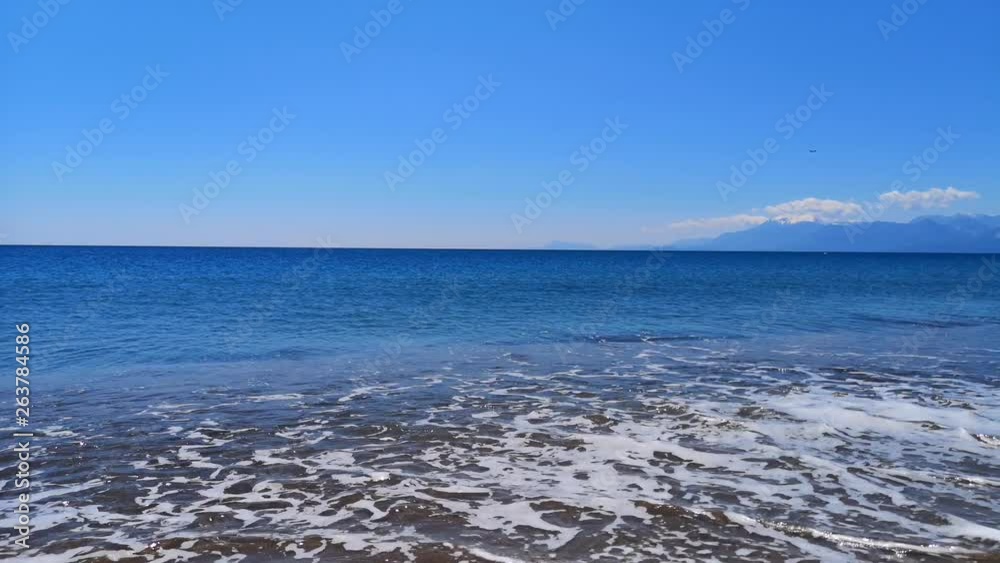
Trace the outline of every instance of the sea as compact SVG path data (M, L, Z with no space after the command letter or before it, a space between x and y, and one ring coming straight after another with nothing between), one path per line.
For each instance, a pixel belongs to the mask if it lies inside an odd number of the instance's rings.
M0 543L0 559L29 562L267 562L272 561L427 562L701 562L1000 561L1000 269L995 255L545 251L67 247L0 247L0 290L7 371L0 430L0 528L11 540ZM23 323L30 326L30 420L15 424L15 342ZM30 488L19 489L16 432L30 432ZM28 547L15 545L20 493L30 492Z

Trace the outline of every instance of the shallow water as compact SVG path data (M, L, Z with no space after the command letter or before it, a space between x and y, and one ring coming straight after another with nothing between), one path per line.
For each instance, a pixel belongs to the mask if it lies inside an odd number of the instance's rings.
M32 374L38 472L33 487L33 542L28 561L270 561L281 559L364 561L994 561L1000 553L999 286L987 281L960 302L948 297L985 263L978 256L653 254L648 253L311 251L0 248L6 268L13 322L31 322L35 357ZM13 482L2 473L0 515L11 515ZM0 557L24 556L4 544Z

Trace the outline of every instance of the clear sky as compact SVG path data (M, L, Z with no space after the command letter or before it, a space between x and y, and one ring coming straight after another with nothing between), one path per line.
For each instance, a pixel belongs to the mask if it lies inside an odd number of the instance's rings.
M535 247L557 239L605 246L667 242L780 217L857 220L856 207L880 200L891 204L878 218L902 220L920 213L1000 213L997 91L1000 84L1000 4L992 1L896 0L880 0L829 2L715 0L703 2L527 0L326 2L204 1L100 2L33 0L0 3L3 125L0 230L7 244L317 245L317 240L344 246ZM764 150L767 157L738 187L731 182L732 168ZM908 162L926 151L933 164Z

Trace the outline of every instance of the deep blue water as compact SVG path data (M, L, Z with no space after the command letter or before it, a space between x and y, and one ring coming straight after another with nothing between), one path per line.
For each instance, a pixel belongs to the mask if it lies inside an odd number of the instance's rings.
M383 348L395 351L401 339L414 349L430 346L561 344L597 339L752 339L837 337L842 346L901 348L911 339L911 347L932 347L951 336L964 345L988 345L1000 324L1000 282L978 281L981 270L993 277L991 256L966 255L488 251L3 247L0 251L5 266L1 274L9 313L36 326L39 342L37 358L49 362L52 373L75 375L119 367L291 357L326 357L341 354L378 355Z
M263 561L309 552L319 560L409 559L460 549L455 560L649 560L693 558L700 541L720 560L784 560L880 560L889 553L913 560L958 560L996 551L1000 545L1000 274L995 257L975 255L24 247L0 247L0 283L7 337L13 345L15 323L31 323L34 426L49 433L40 487L48 491L34 554L59 554L65 560L100 560L108 554ZM255 548L240 547L236 537L251 537Z

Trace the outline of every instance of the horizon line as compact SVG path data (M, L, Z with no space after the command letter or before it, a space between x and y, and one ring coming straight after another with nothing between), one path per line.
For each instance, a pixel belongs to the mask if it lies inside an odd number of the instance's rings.
M0 247L21 248L123 248L146 249L207 249L226 250L230 249L253 250L337 250L408 251L485 252L656 252L689 253L740 254L902 254L929 255L986 255L995 253L974 251L938 252L912 251L854 251L832 250L828 251L816 250L711 250L677 249L666 246L646 248L574 248L570 249L550 248L473 248L451 247L357 247L345 246L341 247L307 246L230 246L208 245L162 245L104 244L12 244L2 243Z

